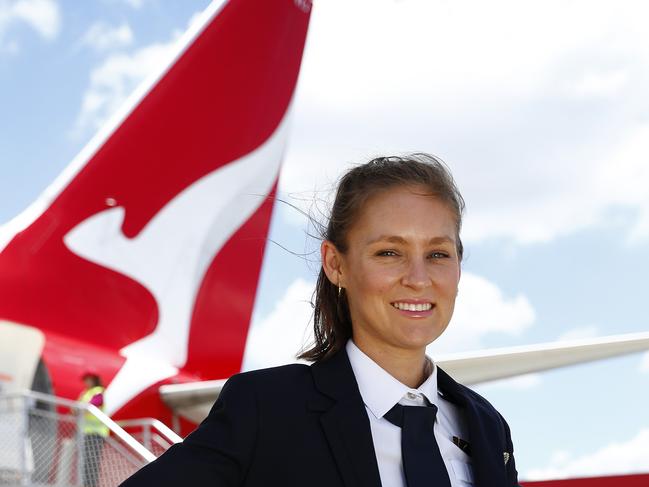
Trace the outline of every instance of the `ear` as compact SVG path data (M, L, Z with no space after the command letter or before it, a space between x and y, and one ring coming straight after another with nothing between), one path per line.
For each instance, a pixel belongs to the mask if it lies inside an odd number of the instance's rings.
M336 286L341 285L342 287L342 255L331 241L324 240L321 245L321 260L323 269L327 277L332 284Z

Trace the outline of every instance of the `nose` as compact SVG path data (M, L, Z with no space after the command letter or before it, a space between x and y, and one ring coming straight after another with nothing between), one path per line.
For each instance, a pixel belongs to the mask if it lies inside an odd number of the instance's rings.
M427 264L425 259L418 258L416 259L410 259L403 275L402 280L402 285L415 289L421 289L431 285L432 281Z

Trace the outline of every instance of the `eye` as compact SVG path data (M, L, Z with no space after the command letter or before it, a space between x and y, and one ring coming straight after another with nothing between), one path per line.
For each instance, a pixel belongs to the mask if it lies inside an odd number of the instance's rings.
M376 256L396 256L398 255L396 251L392 250L381 250L376 253Z
M448 258L449 256L449 254L445 252L437 251L430 253L429 256L429 257L433 259L437 259Z

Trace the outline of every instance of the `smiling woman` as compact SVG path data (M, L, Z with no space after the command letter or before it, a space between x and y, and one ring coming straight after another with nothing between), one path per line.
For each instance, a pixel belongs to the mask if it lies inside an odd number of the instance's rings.
M380 357L406 356L407 351L421 361L426 357L421 352L444 331L452 315L460 274L460 263L457 251L454 215L445 204L430 195L424 186L401 186L377 194L367 201L358 220L347 234L348 251L342 254L330 240L322 243L323 268L329 280L341 286L341 299L347 299L354 343L376 362L382 366ZM400 381L416 388L422 383L423 363L414 369L408 356L402 371L389 370Z
M322 255L323 267L318 278L314 321L316 345L300 357L316 361L337 352L353 334L355 343L373 339L382 351L390 346L405 347L408 340L400 344L379 339L378 328L395 320L409 319L401 331L424 347L442 333L450 321L457 292L463 248L460 237L461 220L464 202L449 172L439 160L426 154L414 154L407 158L388 157L375 159L350 171L341 179L327 228L323 234ZM427 286L431 273L436 275L431 286ZM336 287L345 290L344 295L336 292Z
M200 485L241 486L274 485L424 487L432 484L446 487L518 485L510 431L504 419L485 399L453 380L425 354L426 346L443 334L452 316L460 277L463 249L459 234L464 203L445 164L426 153L406 157L382 157L353 168L341 179L321 247L322 266L315 293L314 328L315 344L299 357L314 362L311 366L296 364L235 375L228 381L207 419L181 444L175 446L124 484L128 487L140 485Z

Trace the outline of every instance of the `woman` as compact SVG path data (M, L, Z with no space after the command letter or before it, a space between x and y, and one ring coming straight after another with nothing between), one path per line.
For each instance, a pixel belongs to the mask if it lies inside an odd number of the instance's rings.
M417 154L407 157L378 158L352 169L341 179L321 247L322 266L315 293L314 346L299 357L312 361L312 366L297 364L235 375L227 383L207 419L186 440L126 481L125 486L151 485L282 486L468 486L518 486L509 428L502 417L485 399L451 379L425 355L426 346L441 335L451 319L460 275L463 249L459 234L464 203L445 165L430 155Z

